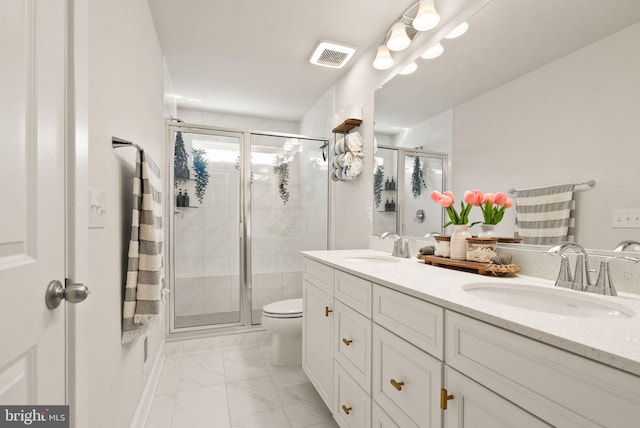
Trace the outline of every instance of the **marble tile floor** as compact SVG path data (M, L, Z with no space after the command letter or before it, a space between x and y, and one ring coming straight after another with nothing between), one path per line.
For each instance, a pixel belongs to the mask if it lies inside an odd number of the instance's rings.
M300 367L281 368L272 366L268 360L270 348L268 343L264 344L222 348L191 353L167 355L148 419L145 428L338 428L329 411Z

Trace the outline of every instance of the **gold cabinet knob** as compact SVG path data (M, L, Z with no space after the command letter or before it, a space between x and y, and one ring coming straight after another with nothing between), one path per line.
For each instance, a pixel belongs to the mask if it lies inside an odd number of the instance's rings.
M325 316L328 317L329 317L329 313L331 313L334 311L327 306L325 306Z
M343 410L345 414L349 415L352 409L352 407L348 407L344 405L342 405L342 410Z
M348 346L354 341L352 340L348 340L350 339L343 338L342 341L346 346Z
M447 389L443 388L441 389L440 400L440 406L442 410L447 410L447 402L450 400L454 399L454 395L448 393Z
M399 382L394 379L390 379L390 382L393 387L398 391L401 391L404 384L404 380Z

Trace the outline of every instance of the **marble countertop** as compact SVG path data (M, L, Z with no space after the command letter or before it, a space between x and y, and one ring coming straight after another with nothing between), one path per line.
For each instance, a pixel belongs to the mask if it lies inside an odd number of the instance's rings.
M396 263L366 263L346 259L356 256L390 256L386 253L374 250L336 250L332 251L303 251L304 256L346 272L365 278L373 282L519 334L640 376L640 295L625 294L615 297L567 291L583 295L590 300L612 302L632 310L637 315L630 318L589 318L556 314L520 308L498 303L476 296L464 290L463 285L471 283L529 284L553 289L553 281L521 275L510 278L500 278L469 273L428 265L418 259L401 259Z

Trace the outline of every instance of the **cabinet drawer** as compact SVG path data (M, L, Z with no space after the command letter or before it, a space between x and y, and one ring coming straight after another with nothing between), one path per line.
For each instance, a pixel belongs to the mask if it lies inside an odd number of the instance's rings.
M335 273L335 297L367 317L371 318L372 302L372 286L371 282L365 280L349 274L336 270Z
M336 300L334 306L334 357L340 364L365 391L370 395L371 387L371 321L344 304Z
M442 413L439 407L439 396L442 383L442 363L438 360L374 323L373 330L372 377L372 397L393 420L400 426L404 428L412 428L441 427Z
M444 310L437 306L379 285L374 285L373 290L374 301L373 310L373 320L396 334L441 360L444 356L443 329Z
M371 399L346 372L339 363L334 362L334 395L333 412L334 418L342 428L371 428Z
M334 283L334 269L330 267L310 259L304 257L303 262L303 273L304 279L320 288L327 293L333 295Z
M640 378L593 361L447 310L446 317L446 363L450 366L554 426L571 427L637 427L640 413Z

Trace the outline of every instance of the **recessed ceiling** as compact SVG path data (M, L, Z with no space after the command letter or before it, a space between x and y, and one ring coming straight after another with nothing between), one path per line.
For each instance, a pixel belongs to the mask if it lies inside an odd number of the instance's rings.
M183 97L177 100L180 106L220 112L295 121L299 120L366 50L380 41L387 29L414 0L317 0L313 1L291 0L148 0L176 95ZM308 60L313 49L323 39L339 42L357 49L354 56L344 69L334 69L310 64Z
M396 76L376 92L375 125L377 132L396 133L401 129L411 127L442 112L504 84L553 61L640 21L640 0L493 0L469 19L470 28L466 34L457 39L441 41L445 49L440 57L430 60L418 59L418 71L408 76Z

